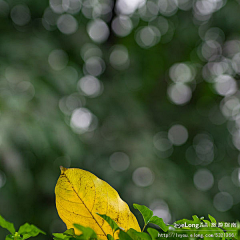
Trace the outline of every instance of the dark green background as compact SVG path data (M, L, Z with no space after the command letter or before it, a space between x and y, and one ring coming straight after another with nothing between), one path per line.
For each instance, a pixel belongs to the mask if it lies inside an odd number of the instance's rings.
M185 10L180 9L182 1L178 1L179 6L169 15L163 12L149 17L148 12L140 14L140 10L128 15L135 25L127 36L122 37L115 34L111 27L112 20L121 13L113 9L107 16L100 16L108 25L110 33L108 38L101 43L94 42L88 35L87 26L92 19L86 18L82 13L84 2L80 11L72 16L78 21L78 29L73 34L63 34L54 23L49 30L44 27L42 19L47 8L57 18L65 13L54 14L47 0L35 1L0 0L0 184L0 214L18 227L25 222L32 223L48 233L47 237L40 236L36 239L51 239L51 232L61 232L66 228L58 216L55 206L54 188L60 172L59 166L82 168L91 172L106 181L118 191L120 195L129 205L141 223L141 217L132 207L133 202L149 206L156 199L167 203L171 217L170 222L183 218L189 218L194 214L207 217L209 213L220 221L235 221L239 219L240 185L234 174L238 172L238 151L233 142L233 138L239 134L237 120L230 116L223 116L222 107L227 100L233 96L235 100L240 98L238 90L229 96L222 96L216 91L213 76L203 77L207 64L217 62L228 62L227 70L223 73L233 77L238 85L239 73L233 68L233 58L240 50L240 2L236 0L223 1L222 7L214 10L204 19L196 19L196 9L197 1L190 1L189 7ZM102 57L106 66L105 71L97 77L104 87L102 93L95 97L84 96L77 86L78 80L87 74L84 70L84 61L80 54L82 49L88 43L94 44L103 52ZM181 105L173 103L168 94L169 87L173 82L169 75L170 68L177 63L183 63L196 69L194 78L186 84L192 92L192 99ZM71 126L71 116L74 108L70 106L67 113L62 112L58 102L64 102L68 96L73 96L82 104L74 106L87 108L95 117L97 124L94 130L83 133L75 133ZM158 131L167 133L174 124L182 124L188 130L188 139L183 145L171 147L167 157L154 147L153 140ZM137 34L141 27L150 25L159 28L155 19L160 16L168 21L169 29L154 46L140 46L136 40ZM186 157L191 150L190 159L199 157L193 152L196 145L196 138L200 133L212 143L213 160L207 164L203 161L193 166ZM109 59L115 45L122 45L127 47L130 65L123 70L114 68ZM229 210L222 212L215 208L213 199L223 188L219 188L219 181L224 178L230 180L224 184L224 191L233 198L233 204ZM201 169L209 169L214 177L214 185L206 191L198 190L193 181L195 173ZM154 181L151 185L144 187L137 186L132 179L133 172L140 167L147 167L154 173ZM66 67L59 71L51 68L48 61L50 53L56 49L61 49L68 55L68 61ZM109 158L115 152L123 152L129 156L130 165L124 172L118 172L111 168ZM221 50L207 60L201 53L202 45L213 37ZM23 5L30 10L31 19L21 26L17 22L24 14L13 19L13 8L18 5ZM206 32L215 27L220 34L206 38ZM208 144L202 144L204 159L207 148ZM4 237L7 231L0 229L0 239ZM112 1L95 1L101 4L108 4ZM210 3L215 1L205 0Z

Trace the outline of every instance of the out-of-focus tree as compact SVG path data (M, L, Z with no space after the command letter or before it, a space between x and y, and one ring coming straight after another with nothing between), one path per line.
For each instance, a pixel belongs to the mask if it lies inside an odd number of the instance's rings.
M240 2L236 0L117 0L52 0L48 1L12 0L0 0L0 145L1 152L0 173L0 214L13 221L17 226L27 221L33 223L49 233L63 231L65 227L59 218L55 208L54 189L59 173L59 166L82 168L92 172L112 185L130 205L134 202L148 206L168 223L181 218L189 218L192 214L205 215L209 213L219 220L235 221L239 215L240 190L240 170L238 156L240 148L240 95L238 83L240 71ZM0 237L5 236L1 229ZM37 239L47 239L41 236Z

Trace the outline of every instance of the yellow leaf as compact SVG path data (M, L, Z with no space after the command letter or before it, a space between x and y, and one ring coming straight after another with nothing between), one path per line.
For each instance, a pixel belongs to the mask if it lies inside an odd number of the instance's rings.
M60 217L66 225L68 229L74 228L73 224L79 224L93 229L101 239L107 239L107 234L112 234L112 230L108 223L95 213L105 214L110 217L122 228L126 231L131 228L141 231L137 221L135 217L129 209L128 205L122 200L116 190L112 188L109 184L87 171L75 168L69 168L69 169L61 167L61 174L57 182L55 189L57 210ZM76 234L80 234L79 230L75 229Z

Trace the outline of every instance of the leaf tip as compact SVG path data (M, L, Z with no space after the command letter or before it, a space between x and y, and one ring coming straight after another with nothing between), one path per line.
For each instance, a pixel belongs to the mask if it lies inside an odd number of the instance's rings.
M63 173L68 169L64 167L62 167L64 166L60 166L61 173Z

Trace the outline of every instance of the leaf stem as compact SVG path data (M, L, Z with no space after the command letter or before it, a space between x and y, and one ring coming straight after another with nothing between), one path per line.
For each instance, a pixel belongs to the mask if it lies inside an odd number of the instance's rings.
M142 232L143 232L145 228L147 225L148 224L145 224L142 230Z

